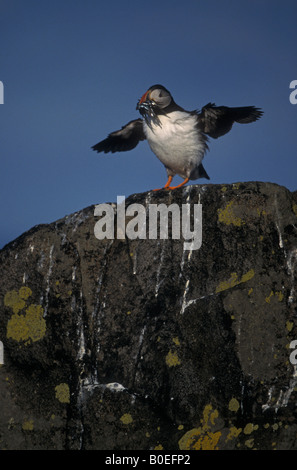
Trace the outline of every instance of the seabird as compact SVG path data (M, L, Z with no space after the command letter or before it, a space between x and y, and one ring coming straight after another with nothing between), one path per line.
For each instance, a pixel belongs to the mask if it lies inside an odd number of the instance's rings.
M206 104L201 110L187 111L175 102L170 92L163 85L154 85L145 92L138 102L136 108L140 113L142 117L129 122L119 130L110 133L107 138L94 145L92 149L98 152L111 153L133 150L140 141L147 140L150 147L153 152L165 167L168 178L164 188L169 189L175 189L185 185L188 181L203 178L210 179L202 164L203 159L208 147L208 137L216 139L230 131L234 123L246 124L258 120L263 114L262 110L253 106L235 107L217 106L213 103ZM172 180L176 174L183 178L183 182L176 186L171 186Z

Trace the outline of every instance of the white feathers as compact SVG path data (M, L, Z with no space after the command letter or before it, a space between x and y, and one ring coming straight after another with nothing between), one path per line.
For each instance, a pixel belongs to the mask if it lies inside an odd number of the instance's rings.
M175 111L165 115L157 115L160 121L159 125L151 123L150 127L144 122L143 126L146 137L151 149L159 159L165 166L169 175L173 176L177 174L183 178L190 177L193 172L199 165L203 159L206 148L206 144L204 139L197 127L197 116L183 111Z

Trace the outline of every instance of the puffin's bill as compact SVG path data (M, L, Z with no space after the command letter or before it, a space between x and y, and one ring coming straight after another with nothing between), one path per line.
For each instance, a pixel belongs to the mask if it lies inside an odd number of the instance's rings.
M140 104L139 105L139 101L136 108L144 118L147 124L151 127L151 123L152 121L157 125L161 127L161 122L158 117L154 110L154 106L153 102L149 101L147 101Z

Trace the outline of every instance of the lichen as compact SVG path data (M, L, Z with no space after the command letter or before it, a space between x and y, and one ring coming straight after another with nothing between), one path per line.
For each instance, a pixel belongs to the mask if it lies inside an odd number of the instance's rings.
M239 280L237 273L231 273L231 277L226 281L222 281L217 287L216 289L216 293L232 288L242 283L244 283L248 281L254 277L255 273L253 269L252 269L245 273Z
M160 444L159 444L153 448L155 449L153 450L163 450L164 449L162 445Z
M229 433L226 438L226 442L228 442L228 441L238 437L242 431L242 428L238 428L234 426L231 426L229 430Z
M180 450L218 450L217 445L221 436L221 432L218 431L215 433L209 431L208 433L203 432L201 427L197 428L194 428L189 431L183 435L179 442L179 446Z
M252 448L254 444L254 439L252 438L253 439L249 439L245 441L245 445L249 448Z
M230 411L237 412L240 406L238 400L234 398L232 398L229 402L229 406L228 406Z
M22 429L25 431L32 431L34 428L34 424L33 420L29 420L25 421L22 425Z
M239 227L244 224L244 223L241 218L237 217L234 213L232 207L234 203L234 201L230 201L224 209L218 209L218 218L220 222L225 224L228 225L232 224L233 225Z
M46 323L43 317L43 309L41 305L29 304L28 306L26 302L32 294L32 290L28 286L23 286L18 290L13 290L6 292L4 299L4 305L12 309L13 313L7 324L7 337L19 342L23 341L26 345L39 340L44 337L46 330ZM25 313L20 312L26 308Z
M131 415L132 414L126 413L122 415L120 419L121 422L126 425L131 424L133 421L133 419Z
M282 292L281 291L277 291L275 292L271 290L270 295L265 298L265 302L268 303L270 303L270 301L274 296L277 297L278 301L281 302L283 300L284 296Z
M39 340L43 338L45 334L46 330L46 323L43 317L43 308L39 305L31 304L26 310L26 315L14 313L10 319L7 324L7 338L11 338L17 342L24 341L26 345Z
M56 399L60 401L62 403L70 403L70 392L69 387L67 383L61 383L55 387L55 393Z
M11 308L15 314L16 314L26 306L26 302L25 302L32 294L32 292L30 288L25 286L23 286L17 291L15 290L9 291L5 294L4 301L4 305Z
M175 345L180 346L180 342L178 337L174 337L173 339L172 337L172 341L173 341Z
M243 430L244 434L248 435L250 434L254 431L258 429L258 425L254 425L253 423L247 423Z
M216 450L218 449L217 445L221 437L221 432L219 431L213 432L211 428L215 423L215 421L218 417L218 410L213 410L211 403L205 406L203 413L203 417L201 420L201 426L197 428L194 428L186 432L179 441L179 446L180 450Z
M167 355L165 359L166 363L169 367L173 367L181 364L177 354L176 352L173 352L170 350Z
M25 317L24 315L19 315L15 313L8 322L7 325L7 338L11 338L18 342L23 341L25 341L29 339L29 333L28 328Z
M26 317L25 315L26 322L29 332L29 338L34 342L39 340L43 338L45 334L46 330L46 323L43 317L43 308L39 305L31 304L26 310Z

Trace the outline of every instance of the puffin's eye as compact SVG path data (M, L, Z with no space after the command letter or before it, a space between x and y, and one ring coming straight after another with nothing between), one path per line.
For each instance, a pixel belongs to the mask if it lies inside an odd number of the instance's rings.
M159 89L154 89L156 90L152 90L150 94L150 99L160 106L162 108L168 106L170 103L171 99L170 95L167 91Z

